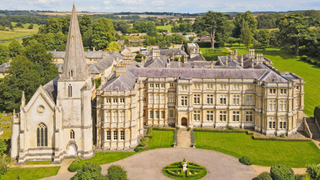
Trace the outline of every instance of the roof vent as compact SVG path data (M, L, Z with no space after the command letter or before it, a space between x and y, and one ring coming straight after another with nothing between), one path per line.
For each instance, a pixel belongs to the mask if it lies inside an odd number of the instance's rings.
M274 79L273 77L272 82L278 82L278 81L275 77Z

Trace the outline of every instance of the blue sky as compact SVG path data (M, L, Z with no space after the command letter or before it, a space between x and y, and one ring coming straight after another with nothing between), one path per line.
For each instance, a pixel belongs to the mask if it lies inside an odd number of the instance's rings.
M205 12L209 10L224 12L228 12L232 11L243 12L248 10L253 11L277 11L300 10L306 10L311 9L320 10L320 0L267 0L263 1L259 0L207 0L1 0L0 9L17 10L41 10L64 11L71 11L72 5L74 2L78 11L103 12L119 12L123 11L138 12L171 12L192 13Z

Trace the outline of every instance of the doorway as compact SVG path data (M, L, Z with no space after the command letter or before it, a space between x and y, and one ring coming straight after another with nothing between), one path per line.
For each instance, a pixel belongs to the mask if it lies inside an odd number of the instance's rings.
M181 125L183 126L187 126L187 118L183 117L181 120Z

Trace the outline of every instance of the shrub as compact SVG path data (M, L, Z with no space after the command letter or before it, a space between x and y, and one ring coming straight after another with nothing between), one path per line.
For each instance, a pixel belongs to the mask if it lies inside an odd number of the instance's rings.
M304 55L300 57L300 60L305 61L307 61L308 57L309 56Z
M310 60L310 61L311 64L315 64L317 62L313 60Z
M320 61L319 61L315 63L317 64L316 65L320 67Z
M297 179L298 180L311 180L310 176L308 175L310 174L302 174L304 175L299 175Z
M135 149L135 152L139 152L140 151L140 147L138 145Z
M235 128L231 126L227 126L227 130L234 130Z
M188 127L189 132L191 129L191 127Z
M320 179L320 166L318 166L314 164L310 165L310 164L305 167L307 167L307 171L305 171L309 174L312 179L316 180Z
M69 171L71 172L75 172L79 170L80 168L81 170L81 166L79 161L77 160L75 161L73 161L68 168Z
M257 180L272 180L272 179L269 173L268 172L265 172L261 173L257 178L256 176Z
M283 132L280 136L281 138L285 138L285 134Z
M144 147L146 146L147 142L143 140L139 143L139 146Z
M104 179L104 178L101 173L101 167L96 163L88 162L84 164L83 164L80 170L78 171L76 175L71 178L71 180L81 180L85 178L86 179L91 179L100 180Z
M295 180L295 176L293 170L289 167L284 165L280 165L276 164L276 165L271 166L270 173L273 180Z
M146 137L148 137L152 139L152 135L153 129L152 127L149 127L147 131Z
M247 156L243 156L238 160L243 164L247 165L251 165L255 162L252 160L253 159Z
M179 131L180 127L180 126L178 126L177 128Z
M107 177L108 180L128 180L127 176L127 172L120 166L118 165L111 165L108 169L108 173L106 177Z
M314 117L320 126L320 106L316 106L314 110Z

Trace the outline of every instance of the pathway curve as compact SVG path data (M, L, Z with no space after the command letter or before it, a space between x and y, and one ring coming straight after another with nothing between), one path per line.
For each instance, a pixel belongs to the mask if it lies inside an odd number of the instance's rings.
M229 53L233 52L229 47L225 46L225 48L229 51L227 52L231 52Z
M191 146L191 132L189 131L183 130L179 130L179 131L177 135L177 145L176 147L190 148Z

